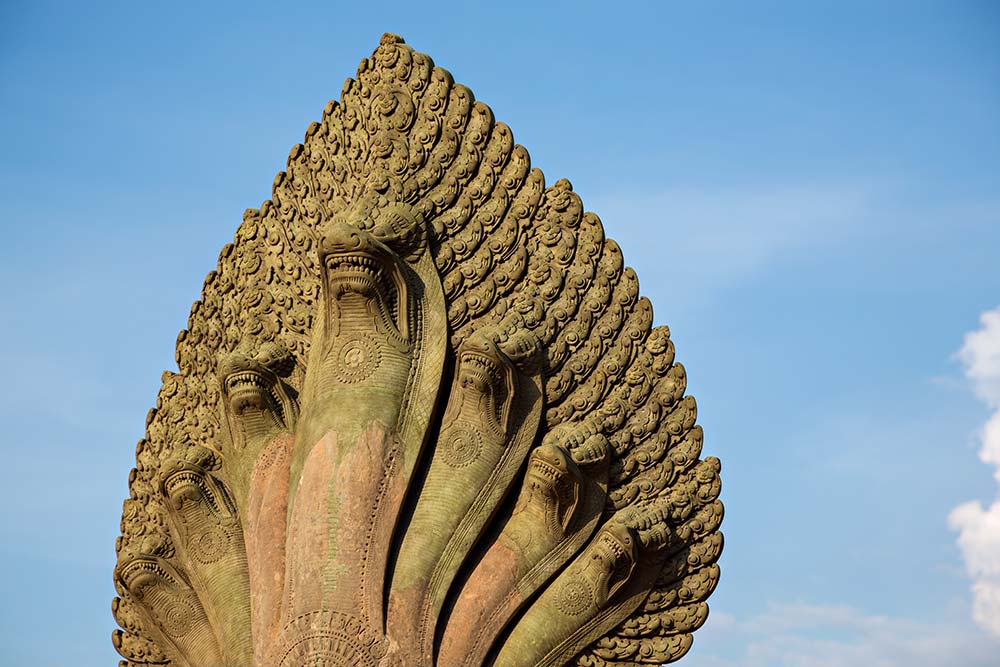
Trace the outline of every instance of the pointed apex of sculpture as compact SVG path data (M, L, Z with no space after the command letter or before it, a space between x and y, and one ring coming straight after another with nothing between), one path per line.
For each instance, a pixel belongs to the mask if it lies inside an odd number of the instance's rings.
M387 32L382 35L380 42L381 45L401 44L405 44L405 41L403 37L393 33Z

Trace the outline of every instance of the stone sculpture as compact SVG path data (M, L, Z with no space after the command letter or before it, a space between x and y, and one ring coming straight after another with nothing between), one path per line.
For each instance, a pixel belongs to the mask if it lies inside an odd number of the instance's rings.
M225 247L177 343L178 373L166 372L130 477L117 550L114 645L128 664L186 667L544 667L660 664L681 658L707 614L706 600L718 580L722 511L718 459L699 459L703 437L666 327L651 328L652 310L621 254L564 179L548 188L508 129L449 74L390 34L305 135L274 182L273 198L245 215L233 243Z

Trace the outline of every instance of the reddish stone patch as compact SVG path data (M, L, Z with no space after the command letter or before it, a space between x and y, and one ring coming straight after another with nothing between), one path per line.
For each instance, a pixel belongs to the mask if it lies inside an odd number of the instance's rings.
M517 553L498 542L487 553L467 582L449 618L438 656L438 667L455 667L482 664L494 640L512 615L523 602L522 596L516 592L515 587L522 574Z
M290 455L293 439L289 433L276 438L261 451L254 469L248 494L248 529L245 533L251 592L251 611L254 660L256 664L263 665L267 649L273 643L280 626L281 601L284 587L286 529Z

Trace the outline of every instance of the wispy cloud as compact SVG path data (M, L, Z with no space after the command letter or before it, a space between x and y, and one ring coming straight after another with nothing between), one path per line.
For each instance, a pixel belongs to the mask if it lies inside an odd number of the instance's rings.
M1000 638L1000 489L996 499L986 508L978 501L969 501L958 506L949 514L949 525L960 534L957 540L969 577L973 580L973 619L995 637ZM980 317L981 328L967 334L958 355L965 367L966 376L972 383L974 391L994 412L981 431L982 446L979 453L980 458L985 464L995 466L994 475L1000 483L1000 306L994 310L985 312Z
M942 612L940 621L928 622L905 618L866 614L852 607L805 604L779 604L769 606L764 612L744 618L714 611L707 626L698 633L694 649L684 664L688 667L854 667L938 667L943 664L970 667L989 667L995 665L996 645L973 626L952 624ZM728 646L734 648L729 653L720 653Z
M990 259L984 249L992 246L1000 216L1000 200L993 198L943 200L923 204L921 187L888 179L879 182L763 183L750 187L673 188L657 191L612 191L587 195L584 204L601 215L607 234L622 244L626 261L637 269L645 285L685 286L680 292L730 287L766 271L810 268L848 282L858 276L878 286L896 288L901 281L910 285L934 275L933 286L942 279L938 272L928 272L928 263L912 261L917 255L930 259L948 255L962 259L958 267L948 272L952 279L980 270ZM957 230L953 235L941 235L941 229Z
M651 269L669 274L668 278L711 286L738 280L774 262L812 249L825 248L851 237L871 216L870 192L859 188L813 187L766 188L757 190L710 190L678 189L655 193L611 194L587 198L587 205L600 213L610 236L621 242L630 263L649 262ZM644 241L655 229L663 232L654 245ZM643 276L651 272L644 267Z

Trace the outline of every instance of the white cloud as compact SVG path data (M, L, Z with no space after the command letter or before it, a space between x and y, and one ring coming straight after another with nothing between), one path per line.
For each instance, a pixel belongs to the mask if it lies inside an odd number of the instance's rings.
M947 613L940 612L940 619L930 622L876 615L867 615L852 607L803 604L782 604L769 606L763 613L743 619L728 614L714 612L705 628L697 633L694 650L682 663L687 667L872 667L938 667L945 664L966 667L993 667L996 663L996 644L970 625L964 626L949 622ZM735 647L734 651L724 654L727 645Z
M962 348L958 351L958 356L966 368L966 375L972 382L977 395L992 408L1000 409L1000 307L993 310L982 313L980 317L981 329L966 334Z
M950 527L960 533L957 540L968 574L973 581L973 619L994 636L1000 639L1000 493L992 504L985 508L978 500L961 504L950 513L948 520ZM978 455L984 463L995 467L994 475L1000 483L1000 308L981 314L981 328L967 335L958 356L965 366L965 372L978 396L995 411L981 431L982 446Z

